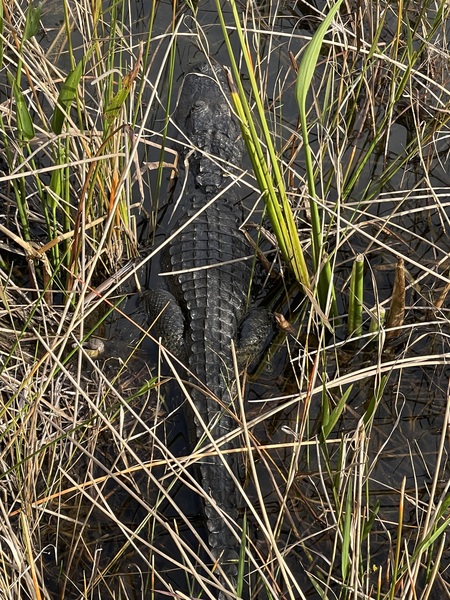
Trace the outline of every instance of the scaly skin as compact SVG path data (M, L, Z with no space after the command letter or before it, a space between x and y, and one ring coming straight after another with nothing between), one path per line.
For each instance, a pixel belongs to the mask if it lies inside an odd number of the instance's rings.
M163 262L169 271L181 273L165 277L167 288L157 300L152 317L171 299L171 305L159 328L171 331L172 349L186 361L190 371L189 379L193 385L190 390L199 418L195 418L198 439L209 441L204 429L216 440L227 434L235 428L230 390L233 384L234 374L230 341L237 342L238 328L246 312L251 273L249 257L253 253L239 230L243 217L233 188L222 193L231 180L233 165L240 165L244 149L238 122L232 112L227 83L222 74L213 72L208 66L202 65L186 75L181 92L175 118L180 131L181 151L188 163L184 192L179 210L182 214L176 225L177 230L196 214L195 219L181 231L165 250ZM212 501L205 505L210 546L228 578L235 584L239 544L219 511L224 512L232 521L237 519L237 491L231 474L238 475L235 454L213 456L203 460L200 466L203 488ZM237 444L231 441L224 449ZM219 598L228 598L220 593ZM211 205L203 209L214 198ZM178 325L184 322L184 329Z
M176 275L169 286L186 317L186 333L185 344L190 372L203 383L209 392L204 394L195 386L191 391L195 406L204 423L196 422L198 440L204 438L205 426L216 441L236 427L233 418L226 410L231 404L229 389L234 376L231 351L231 340L236 341L239 324L246 311L247 292L250 281L250 269L246 261ZM213 265L248 256L249 252L237 227L234 206L217 201L192 222L170 246L171 267L173 271L189 270L208 265ZM200 466L203 488L231 518L236 519L236 488L226 465L236 474L235 456L231 454L224 459L217 455L204 460ZM210 544L217 558L237 559L236 542L224 521L211 506L206 506ZM194 215L204 202L204 197L193 199L187 217Z

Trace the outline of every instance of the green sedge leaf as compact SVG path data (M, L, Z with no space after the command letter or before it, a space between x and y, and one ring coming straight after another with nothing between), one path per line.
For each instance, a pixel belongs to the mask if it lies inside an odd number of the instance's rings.
M342 396L337 405L329 415L327 415L327 420L323 424L322 430L324 439L326 440L330 434L340 417L344 409L349 396L351 392L353 386L349 386Z
M130 88L126 87L122 87L115 95L110 102L106 108L105 113L105 117L109 124L113 123L117 116L121 108L124 104L130 92Z
M343 0L338 0L331 9L311 39L305 51L301 62L298 69L298 73L296 85L296 92L297 102L300 112L305 112L307 94L313 77L324 38L333 20L335 15L338 11Z
M23 42L28 40L35 36L38 31L40 27L40 20L42 9L42 3L39 3L35 8L32 3L28 7L26 14L26 20L24 30L23 38Z
M342 550L341 571L344 582L346 580L349 572L350 562L349 556L350 556L351 538L352 510L353 481L349 478L349 484L347 489L347 493L345 505L344 524L342 535Z
M51 127L53 132L57 135L61 133L65 118L70 109L72 103L76 96L78 85L83 73L83 61L80 61L77 65L68 75L60 91L56 107L52 119Z
M12 76L8 74L9 82L12 88L16 104L16 117L19 140L28 141L35 136L35 132L33 123L24 97L16 81Z

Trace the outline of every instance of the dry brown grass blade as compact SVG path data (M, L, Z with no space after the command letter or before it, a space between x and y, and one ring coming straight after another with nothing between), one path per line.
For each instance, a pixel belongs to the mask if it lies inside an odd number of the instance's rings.
M38 580L33 549L31 539L32 537L27 517L24 512L22 512L20 521L21 523L21 528L25 541L26 552L28 565L29 565L33 582L36 600L42 600L40 588L40 584Z

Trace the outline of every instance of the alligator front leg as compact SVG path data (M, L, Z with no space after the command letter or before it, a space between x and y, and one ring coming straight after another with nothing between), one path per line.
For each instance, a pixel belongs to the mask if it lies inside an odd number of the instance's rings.
M241 369L247 366L261 355L266 344L267 339L273 334L274 328L274 323L272 315L267 309L258 307L250 310L241 322L239 328L237 344L237 353L239 368Z
M166 290L161 289L159 290L148 290L142 296L142 301L144 304L149 323L152 327L151 331L153 336L161 338L164 347L181 361L185 360L185 321L183 313L176 299L171 293Z

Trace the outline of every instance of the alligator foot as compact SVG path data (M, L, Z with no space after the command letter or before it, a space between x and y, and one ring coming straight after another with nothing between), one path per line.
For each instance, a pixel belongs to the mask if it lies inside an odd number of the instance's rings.
M165 289L158 289L156 290L147 290L141 295L141 300L144 304L148 318L148 322L152 327L152 332L155 336L161 338L165 348L176 356L182 361L185 357L185 320L181 308L173 295Z

